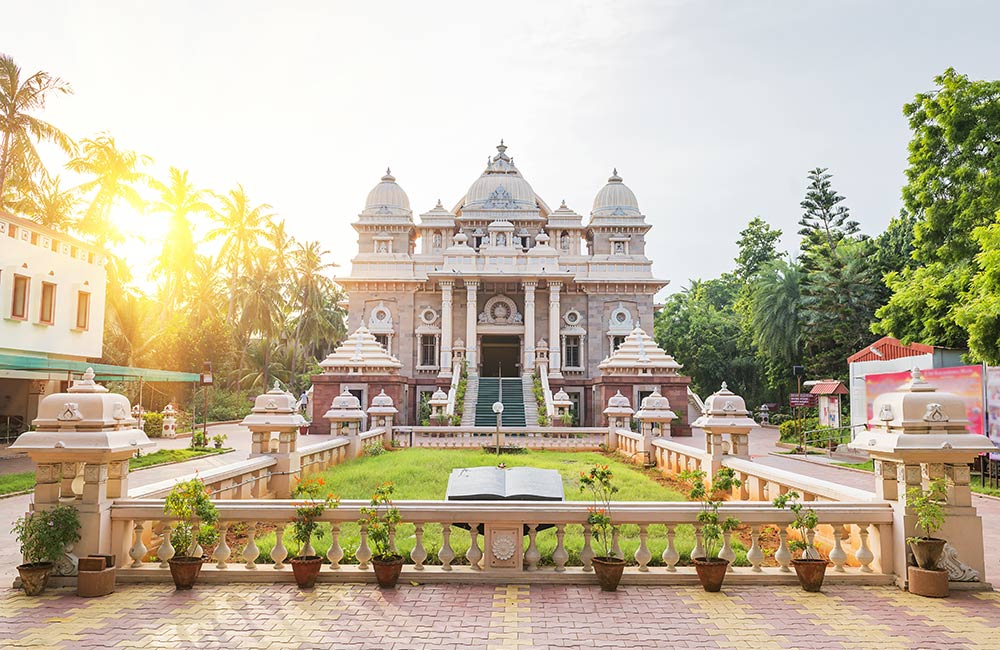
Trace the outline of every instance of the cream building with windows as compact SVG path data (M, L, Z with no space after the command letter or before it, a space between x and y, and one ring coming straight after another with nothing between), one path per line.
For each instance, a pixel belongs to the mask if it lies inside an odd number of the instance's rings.
M353 258L351 276L337 278L349 297L348 331L367 330L400 365L398 374L406 384L405 394L394 395L408 422L421 392L431 392L450 382L455 357L465 357L472 378L525 378L525 396L530 395L530 380L540 359L547 364L548 379L569 395L581 423L598 421L605 401L595 388L603 374L599 367L637 327L652 333L654 295L668 283L653 276L645 238L650 228L634 194L615 170L596 193L588 219L563 203L554 209L535 192L501 142L478 178L450 209L440 202L415 220L408 196L389 170L369 193L354 227L358 234L358 254ZM371 391L361 384L341 383L366 403ZM317 405L325 409L328 395L317 393Z

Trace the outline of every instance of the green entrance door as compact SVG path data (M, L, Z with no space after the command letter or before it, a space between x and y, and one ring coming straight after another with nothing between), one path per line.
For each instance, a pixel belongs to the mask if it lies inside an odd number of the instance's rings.
M485 377L518 377L520 373L520 337L516 336L492 335L483 335L481 339L481 375Z

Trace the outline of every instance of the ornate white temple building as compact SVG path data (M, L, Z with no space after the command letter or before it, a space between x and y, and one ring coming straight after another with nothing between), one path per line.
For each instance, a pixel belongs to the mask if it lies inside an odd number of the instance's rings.
M340 389L354 390L365 405L384 386L401 407L403 421L412 422L419 395L450 384L456 358L466 358L470 377L525 377L525 395L530 395L530 379L539 363L545 363L552 390L562 389L570 396L580 423L599 423L606 398L596 386L622 374L605 372L601 366L634 330L653 331L653 296L667 283L652 276L650 259L646 256L646 235L650 228L633 193L616 171L596 194L588 220L563 203L553 210L525 179L502 142L484 170L450 210L440 202L415 221L408 196L389 170L370 192L354 227L360 237L350 276L337 278L349 297L348 331L373 336L397 364L389 375L396 386L375 385L373 393L355 371L352 380L322 389L323 378L318 376L316 402L322 409ZM678 385L674 392L651 380L644 391L636 387L628 397L637 400L655 387L684 404L687 379L676 374L677 363L656 371ZM356 335L342 346L339 357L350 357L352 344L360 351L367 346ZM639 346L663 355L645 333ZM336 371L327 365L327 373L346 374L341 364Z

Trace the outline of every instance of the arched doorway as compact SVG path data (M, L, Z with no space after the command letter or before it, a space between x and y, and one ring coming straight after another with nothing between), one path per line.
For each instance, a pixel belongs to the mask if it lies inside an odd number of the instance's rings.
M518 377L520 373L520 337L507 335L482 335L480 344L481 356L481 375L485 377Z

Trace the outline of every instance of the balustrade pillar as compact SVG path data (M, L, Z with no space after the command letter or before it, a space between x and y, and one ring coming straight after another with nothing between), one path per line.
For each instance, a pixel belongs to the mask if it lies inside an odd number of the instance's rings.
M453 281L441 281L440 286L442 291L441 314L441 334L439 376L444 377L450 377L452 373L452 346L453 334L452 330L453 324Z
M535 322L536 318L535 305L535 291L537 283L533 281L527 281L523 283L524 293L524 323L525 327L524 342L523 365L522 373L529 374L534 371L535 363Z
M468 362L470 374L478 375L478 357L477 334L478 312L478 294L479 280L465 280L466 290L467 307L466 320L466 357Z
M549 295L549 365L550 377L561 378L560 320L561 322L560 293L563 283L550 281L548 285Z

